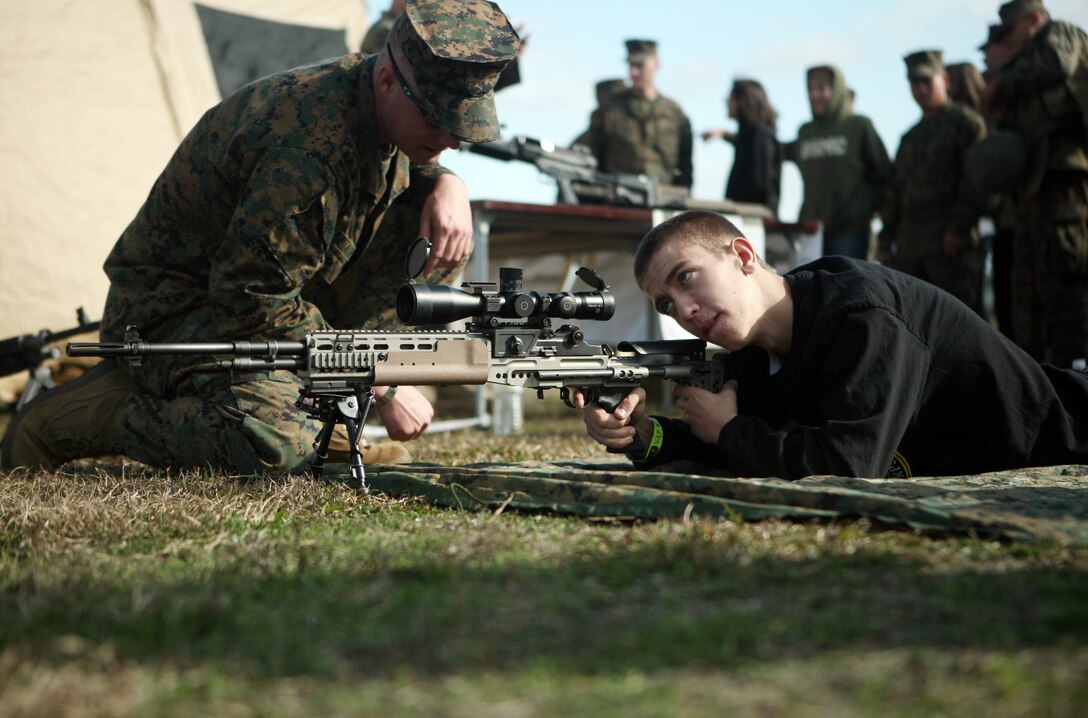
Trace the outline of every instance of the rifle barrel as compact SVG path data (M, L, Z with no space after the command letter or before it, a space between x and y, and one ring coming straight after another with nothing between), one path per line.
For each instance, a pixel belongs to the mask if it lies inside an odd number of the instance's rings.
M202 342L168 343L135 342L95 343L68 343L67 348L68 356L79 357L147 356L154 355L221 355L254 356L300 356L306 353L305 343L298 341L276 341L258 342L240 341L238 342Z

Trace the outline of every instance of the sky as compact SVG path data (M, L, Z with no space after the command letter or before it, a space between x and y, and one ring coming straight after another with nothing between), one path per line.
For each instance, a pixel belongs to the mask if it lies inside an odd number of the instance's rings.
M585 128L595 103L594 84L601 79L626 76L624 39L638 38L656 39L661 65L657 79L660 92L681 104L691 121L695 135L693 196L698 199L721 199L732 160L732 149L721 140L704 143L698 133L714 127L735 128L726 115L724 100L734 77L760 80L778 112L778 137L784 141L795 139L797 128L811 117L805 85L805 68L818 64L838 64L857 96L855 112L870 117L893 158L901 137L920 117L905 77L904 55L923 49L942 49L946 63L971 61L983 69L980 46L990 24L997 23L999 2L990 0L768 0L737 2L730 0L505 0L498 2L516 28L520 25L528 43L521 61L521 84L498 92L496 102L504 137L524 135L566 146ZM441 162L466 180L472 198L551 204L555 199L555 183L528 164L495 160L464 152L446 151ZM801 177L792 163L784 165L780 218L795 220L801 202ZM1051 16L1088 29L1088 3L1084 0L1046 0ZM370 13L375 20L388 5L384 0L371 0Z

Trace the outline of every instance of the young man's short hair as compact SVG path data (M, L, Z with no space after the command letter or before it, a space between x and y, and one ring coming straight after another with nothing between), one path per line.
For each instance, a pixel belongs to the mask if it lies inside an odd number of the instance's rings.
M728 252L729 243L734 239L743 236L740 230L728 219L717 213L704 210L690 210L677 215L660 223L649 231L641 241L636 251L634 262L635 281L641 285L645 274L653 257L664 246L674 241L682 241L690 245L699 246L711 252L724 254Z

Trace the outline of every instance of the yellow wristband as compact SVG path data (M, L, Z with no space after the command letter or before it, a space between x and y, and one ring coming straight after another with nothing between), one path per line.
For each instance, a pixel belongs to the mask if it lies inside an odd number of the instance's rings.
M639 464L647 462L655 457L659 452L663 443L663 429L660 423L657 419L650 417L653 428L652 436L649 445L643 455L639 458L632 457L633 463Z

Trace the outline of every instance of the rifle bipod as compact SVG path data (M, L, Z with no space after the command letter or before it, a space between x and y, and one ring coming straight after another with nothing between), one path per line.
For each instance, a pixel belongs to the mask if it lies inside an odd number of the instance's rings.
M312 475L316 478L320 477L328 457L328 450L336 424L343 423L347 431L350 450L350 484L364 495L369 492L365 479L365 471L359 446L363 426L374 398L373 389L353 388L320 391L304 390L295 404L312 417L319 419L322 423L322 428L315 439L313 446L315 458L311 466Z

